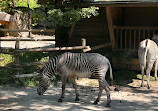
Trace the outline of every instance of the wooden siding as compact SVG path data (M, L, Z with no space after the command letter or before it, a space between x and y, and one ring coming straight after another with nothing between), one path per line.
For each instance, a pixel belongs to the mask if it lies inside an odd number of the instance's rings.
M110 41L109 31L108 29L106 15L105 10L106 12L105 8L100 8L99 11L99 16L88 18L90 19L84 19L80 20L76 25L75 23L73 34L72 32L72 37L70 39L70 44L73 45L78 45L82 44L80 42L81 38L85 38L87 41L87 45L91 46L91 47L107 43L111 42ZM98 52L98 50L97 50L94 52Z
M129 7L127 7L123 9L123 13L124 23L123 25L127 26L131 25L129 26L153 26L151 27L156 26L158 26L158 7L133 7L135 8Z

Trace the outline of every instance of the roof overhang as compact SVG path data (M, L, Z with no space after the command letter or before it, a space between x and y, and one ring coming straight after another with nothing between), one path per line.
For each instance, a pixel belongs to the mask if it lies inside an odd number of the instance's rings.
M158 5L158 0L150 1L152 0L122 0L120 1L116 0L118 1L114 0L105 0L101 1L91 1L79 3L68 3L69 5L78 6L84 7L91 6L104 7L108 6L115 7L145 7L143 6L148 7L157 7Z

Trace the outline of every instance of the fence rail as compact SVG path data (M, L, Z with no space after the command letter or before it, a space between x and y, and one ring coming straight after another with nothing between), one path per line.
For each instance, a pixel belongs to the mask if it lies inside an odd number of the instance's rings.
M55 33L55 29L0 29L0 31L7 32L48 32Z
M51 38L53 39L31 39L33 38L29 39L21 39L19 38L20 41L55 41L55 39ZM0 41L16 41L16 39L2 39L1 37Z
M158 27L149 27L133 26L114 26L114 28L113 26L114 30L115 42L116 40L115 45L115 50L122 51L126 51L130 49L132 51L137 51L139 43L144 39L149 38L151 39L152 38L155 31L158 30Z
M82 52L86 52L91 50L90 46L86 46L86 39L82 39L81 42L82 45L81 46L67 47L63 47L47 48L40 48L32 49L34 48L26 49L22 49L18 48L20 47L20 41L53 41L56 39L23 39L19 37L16 37L16 39L4 39L0 38L0 41L15 41L15 49L11 52L6 51L1 49L0 52L0 53L9 54L13 55L15 57L15 61L14 65L6 67L2 66L0 66L0 68L5 68L14 69L15 73L15 78L27 77L31 77L38 76L39 73L25 74L19 74L19 72L22 68L23 67L27 66L40 65L48 63L46 62L38 62L26 63L20 64L19 61L19 56L20 56L19 54L23 52L47 52L52 51L69 50L82 50ZM0 29L0 31L11 32L48 32L55 33L55 32L54 28L53 30L43 29L28 29L30 30L26 29L27 30L23 29Z

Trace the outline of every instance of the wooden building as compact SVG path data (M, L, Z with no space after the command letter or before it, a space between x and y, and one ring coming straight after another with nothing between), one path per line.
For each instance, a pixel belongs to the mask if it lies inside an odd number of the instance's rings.
M107 48L103 48L99 50L95 50L91 52L99 52L106 55L106 54L110 52L110 48L112 48L113 55L112 58L112 62L114 67L117 68L124 68L134 70L139 70L139 65L137 53L138 46L139 42L146 38L150 38L151 39L155 30L158 30L158 1L150 0L134 0L112 1L108 0L108 1L105 0L103 1L83 3L82 6L94 5L100 8L99 11L99 16L90 18L91 19L83 19L74 26L74 28L71 39L70 39L74 45L82 38L86 38L87 40L87 44L93 47L104 44L111 42L111 46Z

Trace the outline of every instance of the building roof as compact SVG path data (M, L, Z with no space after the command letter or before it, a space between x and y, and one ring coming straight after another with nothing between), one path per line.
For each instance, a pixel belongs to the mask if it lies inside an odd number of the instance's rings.
M143 5L148 6L158 6L158 0L84 0L83 2L79 3L70 3L69 5L81 6L85 7L83 6L89 6L93 5L98 6L126 6L124 7L128 6L126 7L131 6L145 6Z
M158 2L158 0L82 0L85 2Z

